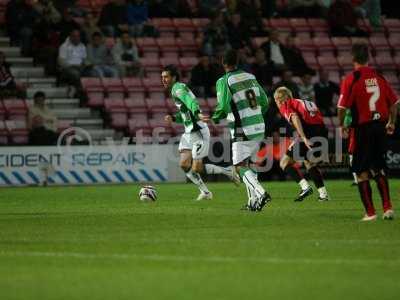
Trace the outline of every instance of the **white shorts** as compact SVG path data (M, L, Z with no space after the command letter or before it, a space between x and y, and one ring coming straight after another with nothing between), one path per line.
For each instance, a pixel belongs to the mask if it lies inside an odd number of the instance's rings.
M184 133L181 138L179 145L179 151L186 150L192 150L192 159L201 159L208 156L210 141L210 134L208 126L206 126L199 131L188 133Z
M245 160L249 158L254 162L255 162L257 157L256 156L259 149L260 143L260 141L240 141L238 142L234 142L232 145L232 157L233 165L236 165Z

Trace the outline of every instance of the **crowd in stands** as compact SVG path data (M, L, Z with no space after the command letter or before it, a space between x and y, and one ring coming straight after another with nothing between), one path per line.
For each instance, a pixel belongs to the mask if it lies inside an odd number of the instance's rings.
M391 15L386 5L391 1L367 0L296 0L276 1L246 0L168 0L120 0L98 1L106 4L95 9L87 9L79 5L79 1L25 0L9 0L6 9L6 29L12 45L20 45L23 56L34 56L35 63L43 65L48 75L57 75L60 82L65 82L74 87L70 95L81 96L81 77L115 78L120 77L145 77L149 75L141 60L142 54L136 44L136 38L160 36L160 32L153 22L152 18L175 18L180 17L209 18L210 20L200 32L196 32L193 38L199 41L199 48L196 54L200 61L184 76L198 97L215 97L215 82L224 72L219 62L222 54L226 49L234 48L240 52L240 67L249 72L254 73L261 84L270 95L276 87L285 85L292 90L294 96L316 102L325 116L336 116L335 103L339 93L339 82L330 81L329 69L313 69L307 64L302 52L296 45L294 36L275 28L269 28L264 20L268 18L290 17L299 18L325 18L328 23L331 36L354 36L365 37L370 34L358 25L357 18L367 17L372 27L377 28L381 26L381 11ZM15 83L3 56L0 52L0 85L10 89L15 89ZM269 114L269 120L275 120L273 128L277 128L284 123L278 116L276 110L272 109ZM264 38L262 43L255 45L254 40L255 36Z

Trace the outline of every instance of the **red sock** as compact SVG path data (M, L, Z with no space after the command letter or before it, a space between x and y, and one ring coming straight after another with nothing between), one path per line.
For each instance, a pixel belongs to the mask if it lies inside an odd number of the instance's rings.
M383 209L385 213L388 210L392 209L392 205L390 199L389 186L388 181L386 176L381 174L379 174L373 179L375 179L382 201Z
M370 216L375 215L375 209L372 200L372 194L371 187L368 179L367 181L363 181L358 183L359 192L360 192L361 199L365 208L367 215Z

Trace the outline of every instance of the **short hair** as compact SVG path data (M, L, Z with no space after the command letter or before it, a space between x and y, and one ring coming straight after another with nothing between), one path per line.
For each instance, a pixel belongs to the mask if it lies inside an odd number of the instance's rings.
M45 98L46 96L44 92L42 91L37 91L34 95L34 99L41 98Z
M179 72L176 66L174 65L168 65L164 67L163 72L170 72L168 73L172 76L170 77L175 77L175 80L178 81L179 81L180 77Z
M368 45L364 43L355 43L352 47L351 53L352 53L354 63L355 62L363 65L367 63L368 63L369 57Z
M292 99L293 97L293 95L290 89L284 86L277 88L274 93L274 99L276 98L278 94L282 94L287 97L285 98L287 99Z
M237 51L233 49L229 50L227 50L224 54L222 63L225 65L230 66L232 67L237 66L238 62L238 58Z

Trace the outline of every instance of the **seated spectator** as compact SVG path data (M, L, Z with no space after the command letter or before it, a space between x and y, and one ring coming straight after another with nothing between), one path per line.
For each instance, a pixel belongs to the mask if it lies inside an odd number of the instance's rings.
M329 72L322 68L319 72L319 82L314 84L314 89L315 93L316 103L318 107L324 116L332 116L336 115L336 106L334 103L334 99L335 95L339 96L340 93L340 89L337 83L333 82L329 80Z
M269 91L272 87L273 80L273 76L272 71L267 61L265 56L265 52L261 49L257 49L255 56L255 61L252 65L251 68L251 73L252 73L256 76L257 80L263 88L267 91Z
M238 68L246 72L248 72L250 73L252 69L252 65L251 60L253 55L250 49L246 47L238 49L237 53L238 59Z
M274 76L279 75L283 70L287 68L283 50L285 46L281 43L279 33L277 30L273 29L270 33L270 39L262 44L261 47L265 53L268 63L271 67Z
M223 73L219 65L210 62L209 56L203 55L200 59L198 64L191 69L191 74L190 85L196 95L200 97L215 97L216 95L215 87L215 83L218 79Z
M136 46L130 36L128 32L123 32L121 37L113 48L112 51L113 58L115 63L119 69L119 73L121 77L132 76L142 76L142 68L139 59L138 50Z
M197 14L198 7L197 6L197 0L193 0L189 1L185 0L150 0L149 3L149 12L152 17L169 17L173 18L180 17L189 17Z
M68 8L63 11L63 16L60 22L57 27L58 27L59 37L60 41L65 41L70 35L72 31L76 30L80 31L81 29L79 24L74 20L70 9Z
M299 96L300 99L310 101L315 102L315 95L314 86L311 81L312 79L312 75L305 73L301 78L301 82L298 84Z
M57 118L53 112L47 107L46 103L45 94L40 91L35 93L34 98L33 106L29 107L28 117L29 139L29 144L34 146L45 145L56 145L58 137L57 130Z
M240 14L242 22L243 30L251 36L265 36L268 34L264 30L263 22L262 21L262 17L261 2L258 0L239 0L237 6L237 12Z
M52 0L39 0L35 5L34 3L34 8L38 14L39 14L41 19L46 23L52 25L54 25L61 21L61 15L57 9L55 7Z
M79 6L79 3L77 3L77 0L56 0L54 3L55 6L59 12L63 12L66 10L64 9L69 9L73 17L84 17L87 12L86 10Z
M198 1L199 11L201 16L204 17L209 17L209 16L226 8L224 0L201 0L203 1Z
M130 0L127 6L127 20L129 27L129 32L132 37L138 37L143 35L143 31L145 23L148 21L148 4L143 0Z
M274 86L273 90L275 90L279 87L285 86L286 87L291 90L292 93L294 98L299 98L299 88L296 82L294 81L293 80L293 74L291 70L290 70L287 69L282 71L281 80Z
M301 18L319 18L322 16L326 15L326 7L323 5L321 0L288 0L288 9L290 17Z
M82 26L83 38L84 42L87 44L92 42L92 38L93 34L97 32L101 32L101 30L97 25L97 21L96 19L91 12L90 12L86 14L84 18L84 22Z
M39 17L37 13L33 8L31 1L27 0L12 0L7 3L5 15L6 23L6 27L11 41L11 45L21 46L21 54L25 56L30 56L32 49L32 42L33 28L38 17Z
M0 51L0 99L3 98L7 97L14 96L16 95L18 90L13 76L10 71L10 65L6 62L4 53Z
M114 64L114 61L110 50L106 46L102 37L101 33L97 32L92 35L92 43L87 46L87 64L92 67L91 74L92 76L101 78L106 77L110 77L115 78L119 76L118 72Z
M286 39L286 45L282 48L282 52L284 57L285 63L290 70L292 70L293 74L296 76L303 76L304 74L308 74L315 75L315 71L309 67L307 65L303 57L302 52L299 48L296 47L293 37L289 36Z
M61 46L59 50L59 54L58 58L61 74L61 79L72 85L77 89L81 88L80 87L80 77L83 75L88 73L88 66L86 62L87 56L87 50L85 45L81 41L80 33L78 30L74 30Z
M328 22L330 27L330 31L332 36L350 36L367 37L370 35L358 27L357 20L357 14L354 9L354 8L349 0L335 0L331 5L328 12Z
M230 18L226 25L228 32L228 36L230 45L235 49L239 49L246 46L250 46L251 44L250 37L243 24L241 20L241 18L240 14L233 14Z
M220 12L214 14L211 18L211 22L207 25L204 31L203 48L203 53L204 53L210 56L218 56L218 54L226 50L231 48L229 41L228 32L226 27L224 23L223 16Z
M110 0L107 4L103 6L99 18L98 25L102 30L104 34L108 37L115 37L119 36L124 31L128 31L129 29L127 18L127 6L125 0Z

